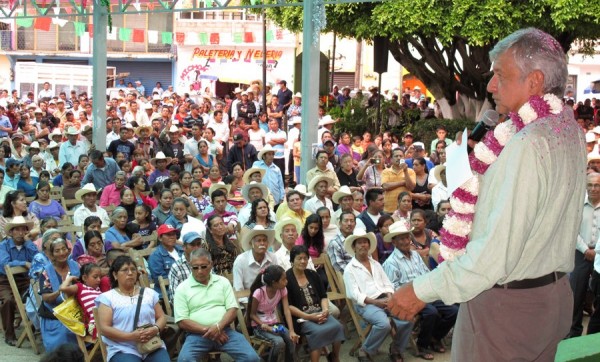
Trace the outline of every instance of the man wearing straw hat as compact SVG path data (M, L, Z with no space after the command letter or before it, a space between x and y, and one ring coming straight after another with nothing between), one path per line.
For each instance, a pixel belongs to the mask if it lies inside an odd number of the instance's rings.
M264 199L266 200L265 194L268 194L268 188L263 183L251 181L242 187L242 195L246 203L238 212L238 220L243 227L250 218L251 214L252 204L255 200ZM272 220L276 220L276 215L270 207L269 209L270 217Z
M368 360L375 355L391 330L389 315L389 302L394 291L393 286L379 263L370 257L375 250L377 242L374 234L359 229L345 239L345 249L349 254L354 256L345 269L343 277L347 292L347 297L351 299L358 314L373 327L363 343L359 352L359 360ZM402 321L396 318L391 318L396 327L396 331L389 352L390 357L393 361L402 360L402 352L405 350L412 332L412 322Z
M93 183L88 183L75 193L75 198L83 204L75 210L73 218L73 222L75 226L82 226L86 218L90 216L96 216L101 219L103 227L108 227L111 222L107 212L101 207L97 206L97 190Z
M304 209L312 213L316 213L317 209L321 207L327 207L333 216L334 211L333 208L333 204L331 200L327 191L333 185L333 180L327 176L320 175L313 178L310 182L308 186L308 192L312 192L314 196L307 200L304 204Z
M273 196L276 208L283 200L285 192L285 187L283 181L283 175L280 168L274 162L276 151L271 145L267 144L263 148L258 154L258 160L253 163L253 168L261 168L267 170L263 177L262 181L268 188Z
M349 186L344 185L340 187L340 189L333 194L332 201L340 206L332 215L332 219L335 224L339 227L341 227L341 222L340 217L343 212L350 212L354 214L356 218L356 227L367 230L363 223L358 217L361 214L353 208L354 199L353 194Z
M384 236L384 242L392 242L395 248L391 255L387 258L383 265L383 269L396 290L403 285L410 282L416 277L431 272L421 257L415 250L411 250L411 236L412 228L408 229L406 224L402 221L398 221L389 226L389 233ZM426 359L434 359L430 349L440 353L446 352L442 340L448 333L455 323L458 312L458 306L444 304L440 299L427 304L420 313L421 319L420 330L417 342L419 349L419 357Z
M234 290L239 291L249 289L260 271L271 265L278 265L277 258L274 253L267 250L274 245L275 230L266 230L260 225L256 225L253 230L244 233L241 242L244 253L240 254L234 262L233 271L233 284Z
M12 219L12 221L6 224L5 228L6 234L10 236L0 243L0 300L4 300L0 308L0 315L4 329L5 343L11 346L15 346L17 341L15 335L14 318L16 310L16 297L20 297L29 287L29 280L26 273L17 275L15 279L20 296L14 296L5 272L5 266L22 266L29 269L34 257L38 252L37 248L31 240L26 240L26 236L33 226L33 222L27 222L23 216L17 216Z

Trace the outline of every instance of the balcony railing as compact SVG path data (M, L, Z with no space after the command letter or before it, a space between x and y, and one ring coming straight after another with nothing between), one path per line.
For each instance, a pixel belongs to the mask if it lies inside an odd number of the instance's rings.
M18 28L16 32L8 30L0 30L0 49L3 51L21 51L44 52L56 53L67 52L74 52L87 54L91 54L93 39L76 36L75 31L42 31L31 28ZM159 43L153 44L146 41L141 43L129 41L125 42L118 40L107 40L107 52L130 53L167 53L171 52L171 45Z

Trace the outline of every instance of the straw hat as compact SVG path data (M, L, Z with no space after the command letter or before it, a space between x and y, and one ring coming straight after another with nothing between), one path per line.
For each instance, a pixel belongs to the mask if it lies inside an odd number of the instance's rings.
M208 194L209 196L210 197L214 191L219 190L224 190L227 196L228 195L229 195L231 187L231 185L228 185L223 182L217 182L219 183L214 183L210 186Z
M180 130L177 126L173 125L171 125L170 129L169 127L168 133L179 133L180 131Z
M74 127L68 127L67 131L64 133L67 135L79 135L79 131Z
M79 201L83 202L83 196L90 193L96 193L97 195L97 191L93 183L89 183L85 185L75 193L75 198Z
M391 242L391 241L394 237L398 235L409 234L415 229L413 228L408 229L407 224L407 223L403 221L397 221L390 225L388 234L385 235L383 239L386 242Z
M330 177L323 175L319 175L315 177L309 182L307 189L314 194L315 190L314 189L317 184L323 181L327 181L327 188L331 187L333 185L333 181Z
M341 186L339 190L335 192L334 193L332 197L332 201L337 204L339 204L341 199L347 196L352 196L352 192L348 186L344 185L345 186Z
M257 156L258 160L262 160L264 155L265 154L271 152L275 153L276 151L270 144L266 144L258 154Z
M322 117L322 119L318 122L318 126L323 126L336 123L337 121L332 119L332 118L330 115L326 115Z
M47 149L59 148L58 147L60 146L57 142L53 141L51 141L48 146Z
M437 165L434 169L434 176L437 180L441 182L442 181L441 177L441 173L446 170L446 166L444 165Z
M303 226L301 222L297 219L296 218L284 217L284 218L280 220L276 223L274 228L275 230L275 236L276 240L280 243L282 243L281 237L281 233L285 226L289 225L293 225L296 227L296 231L300 234Z
M31 230L33 226L33 222L29 221L28 221L22 216L14 216L11 221L6 224L5 229L6 233L7 233L14 228L18 226L26 226L28 230Z
M266 173L266 170L262 168L257 167L253 167L248 169L244 172L243 178L244 184L249 184L250 182L250 176L255 173L259 172L261 175L261 181L264 177Z
M307 191L306 185L302 184L299 184L294 187L294 190L298 192L303 195L304 195L305 198L309 198L313 196L313 193Z
M91 126L87 125L81 130L81 134L84 135L88 133L92 133L93 132L93 128Z
M251 250L252 246L252 241L255 236L262 235L266 235L268 242L268 247L272 247L274 242L275 234L275 230L270 230L264 229L263 225L256 225L253 230L246 231L242 237L241 245L244 251Z
M136 128L135 131L136 136L141 137L141 131L144 129L148 130L149 134L151 133L153 129L152 126L148 125L143 125Z
M293 116L295 117L291 117L288 121L288 125L292 125L301 124L301 120L302 120L300 116Z
M31 143L28 148L30 149L34 148L32 149L40 149L40 147L39 142L35 141Z
M302 98L302 94L299 92L298 92L292 97L297 98Z
M54 136L60 136L62 138L63 135L62 134L59 128L55 128L49 135L50 139L54 138Z
M354 256L355 253L352 247L353 242L358 239L367 238L370 242L369 255L371 255L375 250L377 246L377 242L376 239L375 234L371 232L367 233L366 231L361 228L356 228L353 234L349 236L345 239L344 248L350 255Z
M151 159L150 162L152 165L152 166L156 167L156 162L159 160L166 160L168 165L170 162L171 164L172 158L170 157L166 157L164 153L162 152L158 152L156 155L156 157Z
M242 188L241 192L243 197L246 202L250 203L249 191L254 188L258 188L261 189L263 196L262 198L266 200L267 197L269 193L269 191L266 185L265 184L252 181L252 182L245 184Z

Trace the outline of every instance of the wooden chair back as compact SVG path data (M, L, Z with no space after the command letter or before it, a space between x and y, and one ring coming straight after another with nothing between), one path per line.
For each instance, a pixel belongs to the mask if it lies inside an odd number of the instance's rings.
M158 235L156 231L155 231L150 234L151 235L143 236L142 238L142 242L143 240L144 244L148 244L148 248L150 248L154 249L158 244Z
M348 309L352 319L359 338L352 347L350 351L350 355L354 356L356 352L360 347L364 341L367 337L371 330L372 326L365 321L355 310L353 301L347 297L346 288L341 272L336 272L337 279L342 282L339 285L341 289L340 292L345 296Z
M92 362L95 358L97 353L101 352L101 348L103 344L99 336L95 340L89 334L83 337L76 335L78 345L84 356L84 362ZM87 345L91 345L90 349L87 348Z
M106 345L100 340L102 340L102 331L98 322L99 321L98 308L94 306L93 311L94 319L96 322L97 336L97 340L101 341L100 343L100 348L103 360L105 362L107 361L107 352Z
M167 287L169 287L169 282L168 278L166 279L159 275L158 279L159 285L161 290L163 302L165 309L165 313L169 316L173 317L173 310L170 302L168 296Z
M50 190L50 199L51 199L55 200L62 204L62 193L63 187L61 186L53 186Z
M22 301L21 294L19 290L15 279L15 275L24 273L28 277L28 269L22 266L13 266L5 265L4 269L15 300L16 301L17 309L21 317L23 329L17 339L17 347L20 348L27 337L36 355L41 353L36 341L33 330L33 324L29 319L26 312L25 306Z
M62 196L62 201L61 203L63 207L66 211L70 211L76 207L77 206L82 204L82 202L76 199L66 199L63 197Z
M130 249L129 254L133 261L137 264L138 268L140 268L144 271L140 273L139 278L139 282L140 286L150 288L150 282L147 271L145 267L145 261L144 257L149 256L153 252L155 248L147 248L140 250Z
M328 292L328 299L331 301L341 300L345 300L345 294L340 292L339 281L334 270L329 257L327 253L322 253L318 258L312 258L313 263L315 266L321 266L325 270L328 281L329 287L331 291Z

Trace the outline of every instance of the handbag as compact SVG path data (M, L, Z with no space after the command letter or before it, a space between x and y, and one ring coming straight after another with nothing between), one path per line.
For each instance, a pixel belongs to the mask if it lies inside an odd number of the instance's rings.
M143 355L151 353L162 347L163 343L162 339L160 338L160 334L157 334L149 340L145 342L137 342L136 345L138 352ZM134 319L134 325L133 323L134 330L139 329L151 328L155 325L146 325L138 327L138 321L144 292L145 288L143 286L140 291L136 308Z

